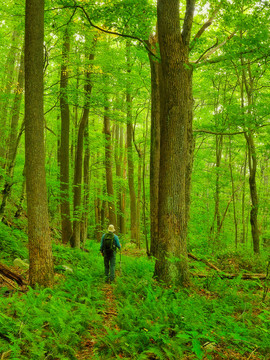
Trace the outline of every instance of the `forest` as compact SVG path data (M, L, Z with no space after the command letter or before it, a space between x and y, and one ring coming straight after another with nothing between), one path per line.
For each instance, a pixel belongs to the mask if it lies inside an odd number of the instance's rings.
M270 3L266 0L7 0L0 3L0 348L0 359L27 360L125 359L144 360L250 360L270 360L270 165L270 109L269 70L270 54ZM110 256L106 249L107 234L113 234Z

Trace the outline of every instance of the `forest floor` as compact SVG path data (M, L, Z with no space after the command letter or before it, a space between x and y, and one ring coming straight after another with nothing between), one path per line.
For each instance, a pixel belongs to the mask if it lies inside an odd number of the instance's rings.
M94 333L90 329L90 333L93 339L84 339L81 344L81 349L76 356L78 360L89 359L95 358L94 353L94 348L98 338L102 343L102 336L106 335L108 329L115 329L118 331L122 330L118 326L116 320L118 314L117 311L117 299L114 293L115 285L104 284L101 288L105 299L105 307L102 313L103 319L103 332ZM233 360L262 360L261 356L256 354L257 348L255 347L253 351L248 354L246 352L244 355L234 350L229 348L227 343L222 341L223 337L218 345L210 342L205 344L205 349L206 355L198 357L194 354L190 355L179 355L179 358L174 356L174 360L193 360L197 359L206 360L222 360L226 359ZM122 254L129 257L146 257L145 250L141 249L129 248L122 251ZM204 289L196 289L196 293L200 296L204 297L209 301L214 298L218 298L218 294L212 293ZM235 258L228 259L228 264L234 267L235 270L239 271L239 265ZM147 355L147 359L152 360L162 359L150 351ZM259 302L253 310L253 316L259 315L261 311ZM118 353L117 358L121 359L123 358L127 359L124 354ZM116 269L116 275L120 276L120 271ZM270 355L269 357L265 357L266 360L270 359ZM241 290L239 295L241 296ZM168 359L165 356L164 359ZM172 360L169 357L168 360Z
M77 360L85 360L94 358L94 347L98 338L99 342L106 332L106 329L112 329L112 327L117 329L117 325L114 323L114 319L117 315L117 310L116 300L113 291L112 287L108 284L104 284L101 289L104 295L105 301L105 306L102 312L102 324L103 332L101 331L95 332L90 325L89 332L91 339L89 339L89 334L86 339L82 339L80 347L82 348L76 355Z
M270 360L270 294L262 302L262 296L265 289L263 282L234 279L220 279L214 271L195 261L190 262L192 271L209 271L209 278L203 279L193 278L191 288L181 290L160 285L152 279L153 263L146 255L144 249L136 249L131 246L124 247L120 264L120 254L117 255L116 281L112 284L105 284L103 277L103 259L98 254L98 245L93 242L90 247L90 253L78 252L56 245L56 262L60 264L65 259L67 264L74 267L75 275L56 272L56 287L48 298L47 292L32 292L25 286L19 289L18 284L0 276L0 292L6 299L0 306L0 313L4 314L0 321L0 358L5 359L92 360L132 359L146 360ZM237 273L244 266L239 257L231 256L210 260L224 271ZM10 265L10 269L22 275L27 283L27 272ZM259 272L260 268L246 262L247 271ZM29 344L34 342L35 336L39 336L35 341L42 343L39 350L33 349ZM37 333L37 325L32 324L32 320L40 317L41 333ZM10 346L4 341L9 333L14 334L8 342ZM35 315L24 311L25 307L33 309ZM1 334L5 346L1 350ZM45 309L51 315L42 315ZM9 321L13 329L7 330ZM19 332L21 339L15 340ZM43 308L44 302L48 308ZM45 348L50 348L51 354ZM39 351L41 355L34 355ZM60 323L56 322L58 316ZM57 340L52 338L57 335Z

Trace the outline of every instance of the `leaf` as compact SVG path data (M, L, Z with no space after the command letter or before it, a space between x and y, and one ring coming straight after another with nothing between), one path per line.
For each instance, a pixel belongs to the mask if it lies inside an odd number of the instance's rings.
M202 359L203 356L203 352L201 348L201 345L198 339L194 338L192 340L192 350L196 355L199 358L197 359Z

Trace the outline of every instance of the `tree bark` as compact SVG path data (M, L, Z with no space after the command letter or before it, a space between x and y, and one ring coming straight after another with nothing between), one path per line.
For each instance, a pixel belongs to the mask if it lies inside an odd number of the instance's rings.
M33 0L26 0L25 21L25 150L26 180L28 223L29 253L30 262L29 275L30 286L38 285L48 287L53 286L54 279L52 249L50 236L45 168L44 127L43 102L43 53L44 31L44 0L37 1Z
M214 216L213 223L211 227L210 232L213 236L214 242L216 245L219 241L219 235L218 229L220 229L220 224L221 220L220 211L219 204L220 206L220 168L222 151L223 143L223 136L221 135L216 135L216 181L215 202L215 211ZM215 221L216 223L216 228L217 230L215 234Z
M89 141L90 143L88 127L88 121L85 128L84 136L85 140L85 144L84 165L84 173L83 177L84 181L84 196L83 209L83 213L81 227L81 238L84 245L87 238L88 221L89 207L89 195L90 177L90 173L89 169L90 165L90 146Z
M113 201L114 193L113 185L112 164L112 148L111 137L110 124L110 120L108 116L108 111L109 109L107 105L105 105L104 110L104 127L103 131L105 135L105 161L106 177L106 181L107 193L110 199L108 202L109 210L109 220L110 224L117 226L116 219L114 200ZM107 99L105 99L105 102L107 102Z
M232 189L233 203L233 211L234 219L235 237L235 247L237 250L238 244L238 226L236 208L236 202L235 189L235 185L233 176L232 161L232 156L231 154L232 150L232 146L231 139L230 139L229 158L229 165L231 180Z
M61 202L60 206L61 212L62 241L65 245L68 243L71 237L72 233L72 226L70 216L69 183L70 180L69 175L69 165L70 151L69 147L70 125L70 114L68 100L68 81L69 75L68 70L70 43L69 37L68 30L65 31L62 55L61 75L60 82L60 99L61 121L61 142L59 154L60 162L60 184Z
M140 223L141 203L142 177L142 155L140 151L140 153L138 167L138 180L137 199L137 206L136 213L137 225L136 244L139 249L140 249L141 245L140 234Z
M241 218L242 224L242 228L241 241L244 245L246 242L246 224L245 213L245 209L246 187L246 176L247 158L247 148L246 146L245 152L245 156L243 170L243 186L241 204L241 214L242 220Z
M146 173L146 152L148 133L148 122L149 112L149 108L148 106L147 116L145 122L145 134L144 139L145 137L143 156L143 165L142 184L143 194L142 198L143 202L143 221L144 229L143 231L145 240L146 250L147 255L150 256L150 251L148 237L147 233L148 233L147 227L146 214L146 206L147 208L146 199L146 189L145 185Z
M125 209L123 205L123 199L125 190L122 185L124 168L123 162L125 154L124 143L124 132L123 127L116 123L115 130L115 139L116 143L115 152L116 174L117 182L118 182L117 187L117 208L118 206L117 222L118 232L124 235L125 231L125 219L124 212L125 214Z
M158 215L159 229L159 245L155 270L156 277L168 284L184 285L188 283L189 276L187 256L187 225L186 190L190 189L186 172L188 165L187 161L189 145L188 129L190 128L192 119L192 75L188 59L189 44L191 27L194 10L194 1L187 1L186 15L182 31L180 31L179 0L158 0L157 8L158 20L158 36L160 49L162 72L160 83L160 100L161 104L160 121L160 130L162 135L160 139L160 165L159 188L159 211Z
M258 197L256 179L257 165L257 161L256 150L253 135L251 130L249 128L249 132L244 134L247 143L248 153L249 181L251 204L250 219L251 229L253 244L253 250L255 254L260 254L260 242L258 224L258 217L259 201ZM242 107L244 106L244 98L243 87L245 86L246 93L247 97L247 103L249 107L253 104L253 93L254 77L252 77L250 63L249 60L247 65L248 69L247 73L244 67L243 67L242 74L242 78L243 84L241 89L241 93ZM243 57L241 58L241 65L243 66ZM250 114L250 109L248 109L248 113Z
M242 274L241 277L242 280L256 280L260 279L261 280L265 280L267 276L266 274ZM219 277L222 279L233 279L240 276L240 274L219 274ZM211 276L213 276L212 275L197 273L193 273L192 276L201 278L205 278Z
M126 98L127 112L127 148L128 170L128 179L130 199L130 219L131 241L136 242L137 234L137 230L136 207L136 197L134 181L134 171L133 148L133 135L132 112L132 99L129 80L128 78ZM131 71L130 54L130 44L127 44L127 74L129 75Z
M0 274L1 274L10 279L13 281L15 281L18 285L22 286L24 283L24 282L23 278L19 275L15 273L8 268L4 265L0 263Z
M257 191L256 177L257 163L256 153L254 141L252 133L245 133L245 137L247 142L248 148L248 153L249 175L249 182L251 202L250 220L252 237L253 241L253 250L255 254L260 254L260 242L258 224L258 213L259 203Z
M151 231L151 239L150 252L152 256L156 257L158 252L157 249L159 241L158 238L158 204L159 198L158 194L159 190L159 178L160 156L160 98L159 81L161 69L160 63L153 58L153 56L149 55L150 64L151 72L151 134L150 157L150 209ZM152 52L157 53L156 49L157 37L151 36L149 40L149 44L151 47Z
M88 120L90 104L90 97L92 89L92 85L90 79L90 72L88 69L86 73L85 96L85 101L82 118L79 125L78 136L76 154L75 160L74 177L74 198L73 196L74 210L73 233L71 239L71 246L74 247L80 248L80 233L81 211L81 205L82 175L83 153L83 147L84 133L86 125ZM90 61L94 59L94 54L90 54L89 59Z
M17 209L14 215L15 218L19 218L21 216L23 209L23 204L25 200L26 185L25 172L25 166L24 164L23 175L23 179L21 189L21 194L20 198L19 203L20 204L16 205Z

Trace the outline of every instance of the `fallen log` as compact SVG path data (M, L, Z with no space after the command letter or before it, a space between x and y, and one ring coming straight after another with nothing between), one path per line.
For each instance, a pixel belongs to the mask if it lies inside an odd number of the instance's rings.
M219 277L223 279L232 279L237 277L241 275L239 274L232 274L226 273L224 272L208 261L204 259L200 259L195 256L194 254L188 253L188 257L194 260L199 261L204 263L209 267L217 271ZM267 278L267 274L253 274L243 273L240 277L244 280L258 280L256 279L264 280ZM213 276L209 274L195 273L191 273L192 276L202 278L206 278L211 276Z
M244 280L255 280L259 279L260 280L264 280L267 278L266 274L234 274L218 273L218 276L222 279L233 279L239 276ZM194 277L205 278L212 276L213 275L208 274L196 273L192 273L190 274Z
M204 263L209 267L219 272L221 272L221 270L214 265L208 261L204 259L200 259L198 258L194 255L190 253L188 253L188 257L193 259L194 260L199 261Z
M23 279L20 275L13 272L7 267L4 265L0 263L0 274L1 274L7 278L8 278L14 281L19 285L22 286L24 284L24 280Z

